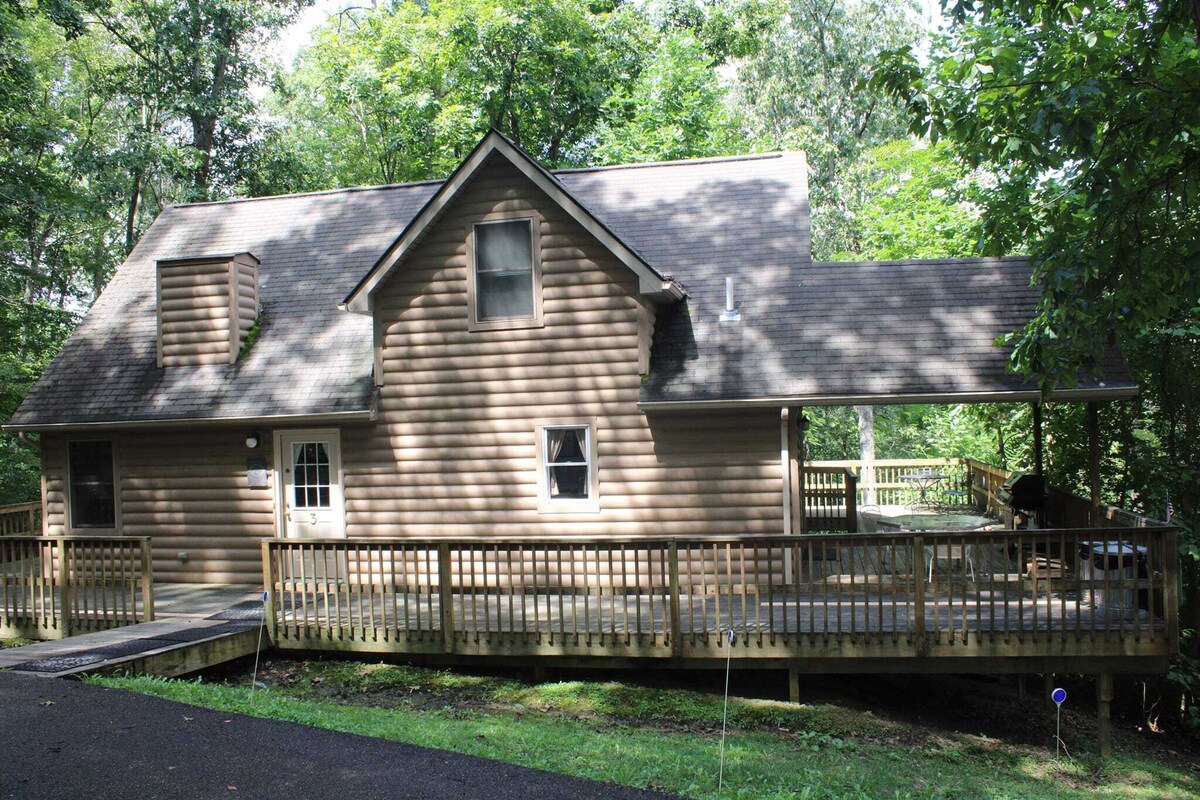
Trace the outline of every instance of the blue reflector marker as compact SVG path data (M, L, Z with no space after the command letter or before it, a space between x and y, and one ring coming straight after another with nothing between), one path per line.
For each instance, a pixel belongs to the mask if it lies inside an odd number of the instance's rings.
M1066 700L1067 694L1064 688L1055 688L1051 694L1051 698L1056 705L1060 706Z

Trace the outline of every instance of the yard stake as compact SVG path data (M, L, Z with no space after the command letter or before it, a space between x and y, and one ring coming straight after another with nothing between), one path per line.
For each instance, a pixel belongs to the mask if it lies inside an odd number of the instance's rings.
M724 701L720 747L718 791L720 792L723 788L723 771L727 716L729 688L730 669L732 650L732 646L735 639L734 631L729 629L727 639L728 644L727 655L727 666L725 680Z
M252 674L251 695L258 686L257 675L258 668L264 629L266 625L266 607L269 597L269 591L262 592L262 599L264 606L264 611L262 620L258 634L258 645L256 649L254 666Z

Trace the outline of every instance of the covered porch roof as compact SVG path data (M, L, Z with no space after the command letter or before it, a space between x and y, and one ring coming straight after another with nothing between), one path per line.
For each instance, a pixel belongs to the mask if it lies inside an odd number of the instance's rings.
M996 344L998 338L1023 327L1032 316L1040 295L1026 257L844 263L814 262L784 276L719 267L733 277L739 320L720 319L725 304L724 283L713 274L686 281L689 299L660 313L652 360L652 372L642 391L641 406L647 410L698 407L842 405L1035 401L1042 399L1037 385L1008 370L1010 351ZM1115 348L1091 373L1078 375L1075 385L1058 389L1050 399L1088 401L1132 397L1138 390Z

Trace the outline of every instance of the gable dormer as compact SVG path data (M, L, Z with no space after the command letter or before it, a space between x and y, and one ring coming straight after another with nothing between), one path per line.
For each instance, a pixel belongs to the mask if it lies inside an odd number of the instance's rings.
M258 315L259 306L258 283L258 259L249 252L157 261L157 362L160 367L212 364L234 364Z

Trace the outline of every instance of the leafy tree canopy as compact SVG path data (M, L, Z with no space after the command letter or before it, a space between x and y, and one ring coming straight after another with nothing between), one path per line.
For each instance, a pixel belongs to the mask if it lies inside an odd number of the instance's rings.
M891 87L907 103L917 133L948 139L967 165L989 164L1000 180L985 201L984 228L986 249L999 254L1028 243L1045 293L1034 321L1012 340L1015 365L1050 387L1071 383L1080 369L1093 369L1111 346L1160 326L1179 331L1194 329L1200 303L1200 219L1196 218L1200 179L1200 49L1197 42L1199 20L1187 2L1106 1L1032 4L1023 0L964 0L948 7L954 21L948 33L934 41L929 67L920 67L911 48L899 48L874 82Z

